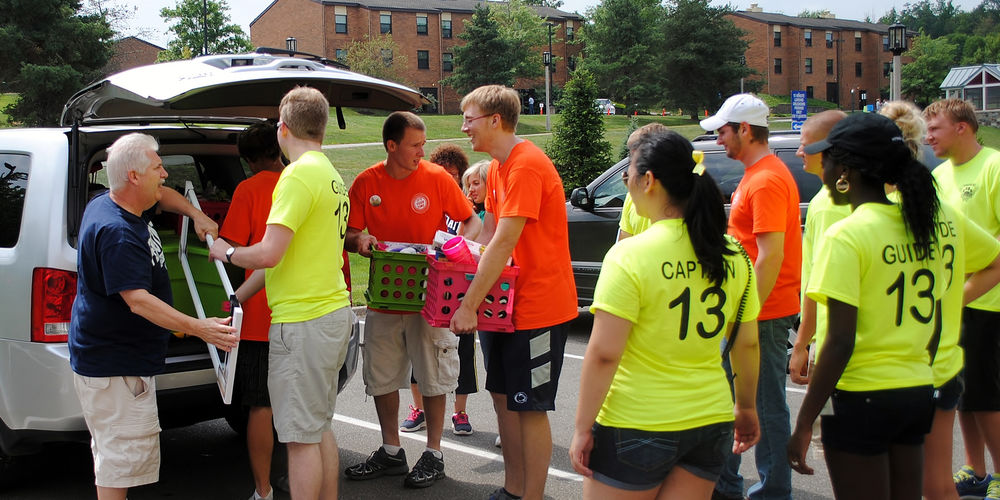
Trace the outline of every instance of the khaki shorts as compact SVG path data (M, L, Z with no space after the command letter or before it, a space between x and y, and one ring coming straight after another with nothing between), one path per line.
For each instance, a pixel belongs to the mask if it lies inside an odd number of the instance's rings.
M368 309L365 320L365 339L362 351L364 361L363 376L368 395L379 396L409 387L412 363L412 373L422 394L426 396L439 396L453 391L457 388L460 363L458 352L459 338L446 328L431 327L420 314L388 314Z
M87 426L92 436L91 444L94 462L95 482L97 486L112 488L126 488L158 482L160 460L159 427L154 377L123 376L107 377L87 377L74 373L74 386L81 405Z
M271 324L269 331L268 389L270 395L274 424L280 443L319 443L323 432L331 430L331 422L335 410L339 370L345 359L354 316L350 308L345 307L315 319L302 322Z

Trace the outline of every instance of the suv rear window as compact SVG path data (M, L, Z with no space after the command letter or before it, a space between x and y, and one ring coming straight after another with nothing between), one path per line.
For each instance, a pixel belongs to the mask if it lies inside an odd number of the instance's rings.
M0 154L0 163L3 167L0 171L0 247L12 248L17 244L22 220L25 194L30 166L30 156L19 154Z

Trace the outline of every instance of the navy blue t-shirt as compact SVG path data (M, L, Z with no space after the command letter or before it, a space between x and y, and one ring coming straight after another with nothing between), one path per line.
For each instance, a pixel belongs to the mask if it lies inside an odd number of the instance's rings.
M172 304L172 294L161 243L158 235L146 217L140 218L114 203L107 192L92 199L85 209L79 238L77 295L73 305L69 334L70 367L79 375L95 377L126 376L151 376L164 370L169 332L131 311L119 292L143 288L168 304Z

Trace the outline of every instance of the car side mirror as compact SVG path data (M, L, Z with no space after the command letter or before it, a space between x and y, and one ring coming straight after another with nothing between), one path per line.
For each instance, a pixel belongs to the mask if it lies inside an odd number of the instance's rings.
M577 187L572 192L570 198L570 203L575 207L590 211L593 207L593 202L588 192L586 187Z

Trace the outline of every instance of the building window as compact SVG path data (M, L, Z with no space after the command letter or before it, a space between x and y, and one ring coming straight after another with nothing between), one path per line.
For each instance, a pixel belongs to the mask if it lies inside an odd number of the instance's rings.
M812 47L812 35L811 30L805 30L804 33L805 46L808 47Z
M887 52L888 50L889 52L889 38L887 35L883 35L882 38L882 50Z
M417 14L416 21L416 31L418 35L428 35L428 18L426 14Z
M856 62L855 65L855 73L856 77L862 77L863 75L863 69L862 71L863 66L861 62Z
M834 73L834 60L832 59L827 59L826 62L826 74L829 75L833 75Z
M887 62L883 63L883 77L889 77L891 73L892 69L892 63L890 62Z
M807 86L806 89L806 97L809 99L814 98L814 87L812 86Z
M781 47L781 32L779 31L774 31L773 34L774 47Z
M393 54L391 49L381 49L381 54L383 61L384 65L387 67L391 66L393 61Z
M569 41L573 41L574 39L574 28L572 24L567 24L566 29L566 40Z
M855 51L857 52L861 52L862 50L862 38L860 33L856 33L855 38Z
M380 34L392 34L392 18L391 13L387 12L381 12L380 15Z
M775 58L774 61L774 74L781 74L782 72L782 62L781 58Z
M567 66L570 71L575 71L576 67L576 57L574 56L568 56L567 61Z
M813 62L812 58L806 58L805 61L805 73L808 74L812 74L813 72Z
M345 49L341 49L337 48L335 53L336 55L336 60L342 63L346 63L347 59L347 50Z
M833 34L831 31L827 31L825 34L826 47L829 48L833 48Z
M453 71L453 53L442 53L442 71L446 71L449 72Z
M449 19L442 19L441 24L441 34L442 38L448 39L452 38L452 21Z
M425 50L417 50L417 65L418 69L429 69L429 52Z
M347 22L347 14L335 14L335 33L340 34L344 34L348 33Z

